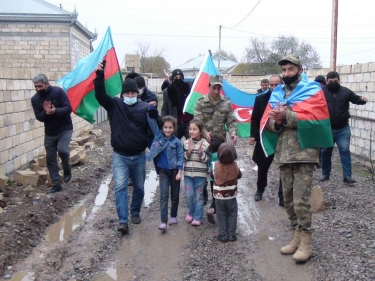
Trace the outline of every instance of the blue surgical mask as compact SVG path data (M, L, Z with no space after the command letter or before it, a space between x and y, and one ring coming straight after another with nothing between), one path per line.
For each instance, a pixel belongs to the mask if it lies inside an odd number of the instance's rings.
M133 97L124 97L124 102L128 105L132 105L136 103L137 101L137 96Z

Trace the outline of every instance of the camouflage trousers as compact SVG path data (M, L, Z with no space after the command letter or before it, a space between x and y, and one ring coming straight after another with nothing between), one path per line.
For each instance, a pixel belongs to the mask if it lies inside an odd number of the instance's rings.
M280 166L280 175L283 187L284 203L290 223L293 228L298 228L306 232L312 232L311 221L311 207L310 203L312 182L315 165L314 163L295 163L293 164L284 164Z

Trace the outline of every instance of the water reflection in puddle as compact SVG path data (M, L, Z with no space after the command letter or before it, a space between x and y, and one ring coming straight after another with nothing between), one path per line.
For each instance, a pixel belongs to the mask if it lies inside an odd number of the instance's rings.
M243 235L250 235L258 231L256 226L259 219L259 212L252 199L249 193L249 190L245 183L240 180L238 188L239 191L237 196L238 206L238 219ZM246 169L245 164L243 160L239 160L238 163L239 168L243 171Z
M93 214L97 212L99 209L104 203L107 197L110 183L112 178L112 175L109 175L101 184L99 188L98 194L96 197L95 201L95 205L92 210L92 212Z
M146 178L144 186L145 195L144 196L144 201L145 207L148 207L151 203L153 200L155 193L156 189L158 186L158 180L157 175L155 170L151 170L147 175L146 173Z
M14 274L11 279L7 279L5 280L12 281L31 281L35 280L33 276L35 274L32 272L25 271L21 271ZM0 280L3 281L6 279L1 278Z
M46 236L46 240L53 243L58 243L69 237L75 229L81 225L86 217L86 208L82 205L77 205L73 210L61 217L59 222L52 225L49 229Z

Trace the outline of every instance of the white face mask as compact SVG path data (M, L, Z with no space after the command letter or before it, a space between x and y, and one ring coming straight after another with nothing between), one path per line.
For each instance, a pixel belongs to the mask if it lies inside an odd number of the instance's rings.
M143 94L144 90L144 88L140 89L139 90L138 96L139 94L139 96Z
M124 97L124 102L128 105L132 105L136 103L137 102L137 98L136 96L134 97Z

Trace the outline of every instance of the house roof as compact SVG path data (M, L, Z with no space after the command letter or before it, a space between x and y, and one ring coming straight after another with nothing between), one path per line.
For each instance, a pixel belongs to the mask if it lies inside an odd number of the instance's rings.
M77 27L83 31L90 39L95 39L97 35L93 33L86 28L77 20L78 14L76 10L71 13L61 8L42 0L0 0L0 22L60 22L73 23Z
M181 69L182 71L193 70L199 70L201 66L206 55L200 55L195 58L190 60L183 64L175 67L171 69ZM237 62L231 60L221 55L220 56L220 71L223 71L237 64ZM216 67L218 66L218 54L216 53L212 55L212 59Z

